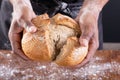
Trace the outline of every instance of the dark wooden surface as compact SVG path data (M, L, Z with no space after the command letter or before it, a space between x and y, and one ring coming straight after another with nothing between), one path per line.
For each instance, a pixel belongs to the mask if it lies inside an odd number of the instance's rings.
M9 51L0 50L0 80L120 80L120 53L119 49L118 51L107 50L101 51L97 51L95 55L91 60L91 61L84 66L80 68L72 68L74 69L62 67L55 65L57 64L51 63L43 63L31 61L25 61L16 55Z

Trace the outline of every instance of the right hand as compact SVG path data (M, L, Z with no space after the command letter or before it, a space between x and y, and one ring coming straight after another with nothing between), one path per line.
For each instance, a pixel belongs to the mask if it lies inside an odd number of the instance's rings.
M82 60L82 64L81 62L78 66L75 66L79 68L81 67L90 61L90 60L94 55L99 46L99 40L98 36L99 38L98 33L98 24L97 26L98 22L98 19L100 11L98 9L94 8L94 5L92 9L90 8L89 4L83 6L82 7L76 19L76 20L80 26L81 31L81 35L79 39L80 45L86 47L88 47L88 51L87 55L83 61ZM92 5L91 6L92 8Z
M23 51L22 50L21 44L21 40L24 28L27 32L29 32L33 33L37 31L36 27L32 24L31 20L36 17L36 16L30 5L24 4L19 4L15 6L13 6L13 12L12 17L13 15L12 20L9 32L9 37L12 48L12 51L21 57L26 60L28 60L28 57L25 56Z

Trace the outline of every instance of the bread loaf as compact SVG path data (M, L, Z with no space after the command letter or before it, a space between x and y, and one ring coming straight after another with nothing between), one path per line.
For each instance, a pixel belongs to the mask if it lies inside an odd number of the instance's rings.
M78 37L80 36L80 29L78 25L73 19L69 17L58 13L58 14L51 18L46 14L41 15L32 20L32 22L37 28L37 32L33 33L31 33L24 31L23 37L22 40L22 48L26 56L28 56L30 59L38 61L50 62L53 61L59 65L64 66L73 66L79 64L84 58L87 54L88 48L86 47L81 47L78 41Z
M87 54L87 48L85 47L80 47L80 45L78 39L75 37L72 37L68 38L66 43L61 50L60 54L58 55L55 61L57 64L64 66L69 66L67 65L72 66L73 66L80 63L85 57Z

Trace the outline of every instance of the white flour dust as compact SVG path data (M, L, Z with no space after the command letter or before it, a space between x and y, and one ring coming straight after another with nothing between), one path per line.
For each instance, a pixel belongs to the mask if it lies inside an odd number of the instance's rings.
M77 69L73 69L60 67L57 65L53 63L40 63L32 62L32 65L30 61L25 61L15 56L12 55L14 54L7 54L0 53L0 80L110 80L111 79L115 80L119 80L120 72L120 62L115 61L111 62L103 63L99 61L102 61L103 59L99 57L95 57L90 63L85 65L84 67ZM116 77L118 78L113 79L112 76ZM100 62L95 62L98 61Z

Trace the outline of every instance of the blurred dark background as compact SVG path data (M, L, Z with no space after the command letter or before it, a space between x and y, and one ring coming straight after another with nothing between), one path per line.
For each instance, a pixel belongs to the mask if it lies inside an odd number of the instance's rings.
M0 5L1 5L2 0L0 0ZM1 7L2 6L0 6L0 7Z
M104 42L115 42L113 43L117 42L116 43L120 42L120 0L110 0L103 9L103 30L104 34L103 32L104 38Z

